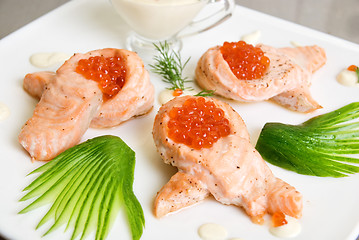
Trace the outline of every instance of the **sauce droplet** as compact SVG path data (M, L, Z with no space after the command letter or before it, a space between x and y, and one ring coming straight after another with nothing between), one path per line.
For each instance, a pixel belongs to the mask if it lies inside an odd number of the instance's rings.
M261 35L261 31L257 30L256 31L246 34L241 37L241 40L247 42L245 43L250 44L254 45L258 43Z
M206 240L222 240L226 239L228 235L227 231L223 226L213 223L208 223L201 225L198 230L198 233L201 239Z
M0 102L0 121L7 119L10 115L10 111L8 107L4 104Z
M173 99L177 93L174 93L174 90L167 89L160 91L158 99L160 104L162 105ZM194 95L198 92L188 90L184 90L180 96L190 95Z
M285 216L285 220L287 223L283 225L283 224L279 226L275 227L276 226L271 226L269 229L270 233L275 236L281 238L289 238L296 237L301 231L301 226L298 220L298 219L289 216Z
M341 84L345 86L352 87L358 87L359 85L358 81L358 77L355 71L352 71L347 69L343 69L337 76L337 81Z
M174 98L173 94L173 90L165 89L166 90L162 90L159 95L158 100L159 98L159 103L162 104L162 105L171 100Z
M290 41L290 44L294 47L300 47L304 45L301 44L296 41Z
M41 68L45 68L50 67L57 64L61 64L71 57L69 54L58 52L52 52L48 53L42 52L44 53L36 53L31 56L30 57L30 62L33 66Z

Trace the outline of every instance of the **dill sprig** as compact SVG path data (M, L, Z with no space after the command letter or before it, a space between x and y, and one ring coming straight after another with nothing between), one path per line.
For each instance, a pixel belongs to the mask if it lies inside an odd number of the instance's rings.
M171 49L169 45L166 40L164 43L160 42L159 45L154 44L154 46L159 53L159 55L154 57L155 63L149 65L152 69L153 72L158 74L162 76L164 82L171 84L171 86L166 89L173 90L179 89L184 90L194 90L190 87L185 87L185 82L193 82L187 78L182 76L183 71L190 59L190 56L183 64L180 53L178 53ZM195 96L201 96L205 97L214 95L215 90L207 90L205 89L194 95Z
M183 64L182 62L180 53L176 53L175 51L171 50L169 45L166 40L164 43L159 42L159 45L154 44L155 48L159 53L159 55L154 57L154 60L157 62L153 65L149 65L151 66L153 72L161 75L164 82L171 84L171 87L166 89L174 90L179 89L183 90L188 89L193 89L191 88L185 87L185 82L190 82L187 77L182 77L183 70L189 61L190 59L189 57Z
M200 96L204 97L211 96L214 94L215 90L205 90L207 89L203 90L193 96Z

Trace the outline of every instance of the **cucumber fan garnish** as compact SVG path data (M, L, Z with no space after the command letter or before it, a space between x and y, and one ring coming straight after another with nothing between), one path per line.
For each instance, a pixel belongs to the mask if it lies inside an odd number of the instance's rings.
M23 201L37 197L33 202L23 209L20 213L28 212L51 202L51 207L38 224L37 229L50 220L54 222L44 235L48 234L64 224L74 229L71 239L79 238L84 240L91 232L96 231L96 239L105 239L121 207L125 210L131 231L133 240L139 240L142 234L145 222L143 210L132 189L134 180L135 152L123 142L120 138L108 135L94 138L69 149L59 155L49 162L29 174L42 173L31 184L24 189L28 193L19 201Z

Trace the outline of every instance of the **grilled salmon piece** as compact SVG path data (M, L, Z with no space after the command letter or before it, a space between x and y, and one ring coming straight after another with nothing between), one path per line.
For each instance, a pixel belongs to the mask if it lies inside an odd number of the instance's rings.
M121 91L114 97L102 103L97 114L91 122L90 127L98 128L113 127L133 117L145 114L152 109L154 98L154 87L150 80L148 71L144 68L143 63L139 56L135 53L127 50L122 49L116 53L126 64L126 81ZM27 74L24 79L23 86L26 91L33 97L40 98L44 90L46 85L55 79L56 74L52 72L44 71ZM111 51L115 49L108 49L105 51Z
M203 200L210 195L210 194L205 184L199 180L196 176L180 171L173 175L167 184L161 189L157 195L155 202L154 209L155 216L160 217L164 216L170 212L174 212L183 208L194 204Z
M165 163L170 164L177 167L179 171L170 180L157 194L154 206L156 216L160 217L196 203L211 195L218 201L224 204L241 206L254 222L261 223L265 214L279 212L298 218L302 215L302 196L296 189L280 179L275 177L260 155L251 144L248 132L244 123L239 114L227 104L213 98L204 98L213 103L218 108L223 109L225 118L229 120L230 131L229 135L220 138L210 148L195 149L183 143L179 143L170 138L168 133L171 109L183 106L188 99L197 97L189 96L177 97L163 105L156 116L153 129L153 136L157 149Z
M147 72L144 68L142 61L135 53L120 49L110 49L105 49L92 51L85 54L75 54L60 67L55 74L44 72L27 75L24 80L24 88L33 96L42 96L39 102L36 106L33 115L24 125L19 135L19 141L24 148L28 151L32 159L37 160L49 160L65 150L77 144L91 123L98 127L107 127L116 125L128 119L133 116L142 114L152 108L154 91ZM124 86L118 94L113 98L104 102L103 98L103 94L97 82L87 79L75 71L80 59L87 59L94 56L114 57L119 55L124 58L127 72ZM120 109L123 105L122 101L131 106L125 109ZM100 110L106 104L107 108ZM101 119L101 116L105 116L105 120ZM140 89L132 89L136 87Z
M112 127L118 125L123 122L128 120L133 117L145 114L152 109L155 91L150 79L148 71L145 68L142 60L136 53L126 50L120 49L122 50L117 53L125 63L126 69L126 78L125 83L120 92L112 98L101 104L100 109L98 113L91 122L90 127L102 128L105 127Z
M239 80L232 72L228 64L224 59L220 50L220 46L212 47L204 53L198 62L195 73L197 83L203 88L210 90L215 90L215 94L228 98L240 101L249 102L254 102L267 100L271 99L289 109L301 112L310 112L322 107L311 97L309 90L311 83L311 74L325 64L326 60L325 50L317 46L312 46L292 48L279 48L279 49L261 44L257 45L270 60L270 64L266 73L262 78L249 80Z
M56 74L55 72L47 71L44 71L40 72L30 73L26 75L23 81L23 87L26 92L30 95L35 98L40 99L48 84L52 81L56 79Z
M85 132L88 128L91 121L97 113L102 101L102 93L96 82L87 80L81 75L75 72L76 65L79 60L91 56L88 54L76 54L67 61L58 69L55 79L47 84L39 102L36 106L32 116L25 124L21 130L19 137L19 141L24 148L28 151L32 159L37 160L49 160L56 156L60 153L78 143Z
M292 48L293 47L279 48L279 52L283 53L289 57L298 64L304 69L305 69L311 73L315 72L325 65L326 61L326 54L323 48L315 45L313 46L300 46Z

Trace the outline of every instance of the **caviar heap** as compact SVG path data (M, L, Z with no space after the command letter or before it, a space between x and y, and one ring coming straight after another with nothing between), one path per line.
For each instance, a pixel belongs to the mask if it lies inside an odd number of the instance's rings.
M170 119L167 126L169 137L174 141L178 143L182 143L190 147L198 150L202 148L209 148L222 137L229 135L230 131L229 121L225 118L223 110L215 106L213 102L209 100L207 102L204 97L188 98L181 107L173 107L169 113Z
M224 59L228 64L233 73L238 79L245 80L260 79L265 73L270 63L269 58L265 56L263 51L258 47L248 44L243 41L237 42L224 42L223 46L220 47L220 50Z
M275 212L272 216L272 223L273 227L278 227L284 225L288 223L286 219L285 218L285 214L281 212Z
M107 100L115 96L122 88L125 82L126 72L125 65L121 58L117 56L113 57L95 56L87 59L81 59L78 63L76 68L76 72L82 75L87 79L96 81L99 85L99 87L103 93L103 99Z
M350 65L347 69L347 70L355 72L358 71L358 66L354 65Z

